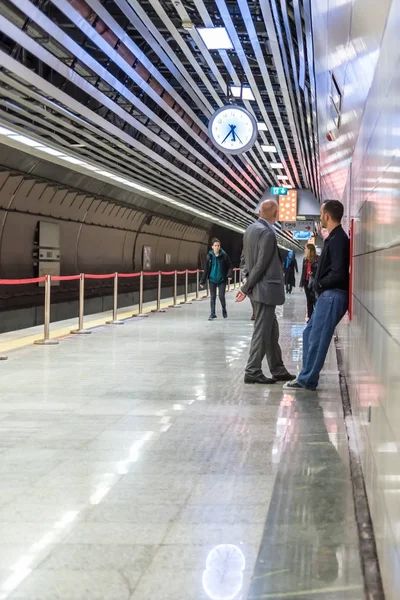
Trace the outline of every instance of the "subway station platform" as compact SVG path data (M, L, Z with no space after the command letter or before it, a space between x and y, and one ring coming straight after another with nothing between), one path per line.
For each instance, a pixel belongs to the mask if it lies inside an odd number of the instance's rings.
M245 386L242 378L252 332L250 303L235 305L233 292L228 297L229 319L208 323L209 301L198 302L142 319L132 319L119 326L98 327L90 336L65 337L57 347L31 346L14 351L0 367L0 454L1 476L0 515L0 600L240 600L273 599L361 600L364 595L343 414L335 352L331 349L318 394L285 395L281 386ZM305 312L304 295L298 291L278 310L282 346L287 367L295 374L300 366Z

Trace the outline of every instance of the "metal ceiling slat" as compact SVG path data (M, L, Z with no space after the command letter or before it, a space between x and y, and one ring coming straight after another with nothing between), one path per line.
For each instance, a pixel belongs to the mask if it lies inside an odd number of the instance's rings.
M287 152L293 169L295 174L297 169L294 159L292 151L282 119L280 110L276 101L275 95L268 70L260 44L253 20L249 8L247 0L238 0L238 5L248 32L250 41L252 45L265 86L268 93L272 108L278 124L284 143Z
M300 119L300 139L304 141L301 145L304 159L308 174L308 182L311 183L311 163L309 149L306 138L306 128L304 120L299 82L296 59L294 51L286 0L280 0L280 4L283 17L287 43L289 48L289 52L293 75L293 80L297 102L298 112ZM281 52L286 75L288 81L291 81L288 59L281 30L279 29L278 34L281 47ZM273 11L276 20L277 18L277 9L276 0L273 0ZM292 102L294 107L294 99L292 90L290 90Z
M242 65L252 92L256 100L260 111L271 133L271 136L276 147L281 161L292 185L295 185L292 174L288 167L286 159L280 147L279 141L273 128L268 114L266 110L251 69L241 43L227 6L224 0L214 0L217 6L225 26L232 41L233 45ZM294 165L294 174L298 182L297 165Z
M199 173L204 179L208 179L210 183L219 188L222 192L247 209L250 209L231 192L221 184L205 173L198 166L175 151L164 140L159 139L142 125L139 121L127 113L113 102L108 97L75 73L68 67L56 58L22 31L0 16L0 30L6 30L8 35L15 41L38 57L65 77L97 100L135 128L143 133L153 141L162 147L191 169ZM131 137L131 145L139 147L140 142ZM225 198L219 197L219 201L225 204L229 204ZM79 103L80 108L77 112L81 112L83 106ZM145 151L148 151L148 147L144 146ZM158 159L160 156L155 153ZM197 185L203 185L198 182Z
M194 42L201 51L209 67L217 81L223 94L226 94L226 81L221 74L199 34L195 28L191 28L189 32ZM267 178L270 178L269 184L272 184L272 176L274 175L269 168L269 164L264 154L261 149L260 143L256 140L256 146L264 160L265 164L263 166L252 149L249 153ZM190 17L182 1L180 0L175 0L174 7L182 20L190 20ZM202 0L198 1L194 0L197 9L201 8L202 15L206 17L206 21L202 21L208 26L213 26L212 21ZM224 63L229 62L231 68L229 71L234 81L235 85L240 85L240 81L233 66L225 52ZM256 118L253 108L248 100L243 102L248 111ZM263 142L267 143L264 134L260 132ZM268 173L265 169L269 169Z
M283 66L275 28L275 24L271 10L270 4L270 0L260 0L260 6L266 28L268 33L270 45L274 60L276 70L285 104L287 114L289 119L294 143L299 157L302 157L302 148L298 137L296 121L292 108L292 104ZM300 159L300 168L306 184L308 183L304 167Z
M202 102L208 106L208 110L204 112L205 116L209 118L214 110L212 106L197 85L175 53L169 45L159 33L159 32L144 10L136 0L114 0L123 13L131 22L157 55L164 60L164 63L183 86L181 73L183 74L190 90L192 90L191 96L193 97L193 91L195 91L197 96L201 98ZM236 163L236 159L230 159ZM257 172L253 164L252 167ZM177 68L179 69L177 74Z
M319 173L320 173L319 154L319 146L318 133L317 116L316 97L315 93L316 87L314 69L314 55L311 12L311 7L310 0L303 0L303 10L306 34L306 39L307 61L310 84L309 94L310 92L313 131L314 154L313 158L314 162L314 168L316 183L316 188L315 190L319 199L321 196L321 187Z
M9 0L14 4L50 35L57 40L83 63L137 107L140 111L166 131L171 137L175 137L177 141L220 177L224 177L202 154L197 151L151 110L96 61L80 46L64 33L47 17L28 0ZM149 85L145 83L137 73L108 44L72 6L60 0L51 1L78 27L104 51L139 85L158 103L189 132L189 128L184 122L160 97ZM220 157L216 157L223 167L257 200L258 196L238 177ZM153 134L146 133L148 130L136 121L135 127L143 133L157 142ZM228 180L232 188L240 195L247 200L247 195L230 180ZM211 153L210 148L199 138L198 143L203 143ZM202 171L204 177L209 178L202 170L194 167L194 170ZM175 151L166 148L171 154ZM86 86L91 85L86 82Z
M46 119L44 122L47 126L49 121L54 121L60 127L66 128L68 130L79 132L80 136L75 138L81 140L92 143L90 147L92 150L96 145L103 146L104 152L98 150L103 155L108 157L112 149L111 144L117 144L111 137L107 138L110 144L108 144L99 139L98 132L94 127L92 131L97 133L97 137L92 136L87 134L80 124L80 129L76 130L67 121L52 115L50 111L20 99L19 102L24 105L28 116L33 120L32 111L44 114ZM132 168L139 173L142 170L147 171L147 178L154 172L154 165L146 165L142 162L138 163L132 162L130 155L135 155L128 147L120 144L121 149L126 153L124 158L122 154L118 156L129 162ZM15 98L17 97L4 87L0 86L3 94L9 97ZM178 183L181 179L169 172L168 176L173 178ZM61 146L63 145L60 136L55 135L54 138L61 140ZM9 79L0 73L0 79ZM47 134L45 130L40 129L40 133ZM89 123L85 126L89 129ZM162 169L161 165L159 168Z
M159 33L149 17L136 0L114 0L115 2L157 55L161 58L170 71L176 78L183 87L182 76L198 97L205 110L203 109L204 114L209 118L213 112L214 108L198 87L169 45Z
M0 49L0 59L4 67L17 74L23 79L44 92L49 97L56 99L66 106L80 114L99 127L103 129L108 130L111 134L124 140L130 145L142 151L154 160L164 165L167 169L171 169L171 163L166 159L159 155L130 136L123 131L95 113L82 105L67 94L41 78L36 73L25 67L2 51ZM224 200L211 189L201 182L197 181L194 177L184 172L177 170L181 177L185 179L193 185L202 189L207 193L209 197L214 197L217 202L227 204L228 209L233 207ZM248 214L237 207L236 211L244 215L248 220ZM3 20L0 16L0 29ZM16 34L24 35L17 30ZM9 32L11 32L10 25L8 22Z
M218 155L214 148L209 146L185 121L179 114L168 105L158 93L154 91L118 53L110 47L96 31L83 19L78 14L70 5L66 5L62 0L51 0L61 10L83 31L88 36L124 71L160 106L192 137L194 141L198 144L220 164L225 169L252 195L254 195L254 190L250 189L236 173L229 166L228 162ZM97 0L88 0L88 4L95 10L99 9L99 13L104 21L112 27L116 27L115 33L119 36L123 31L105 9L101 9ZM149 118L156 122L166 130L166 127L162 119L158 119L152 112ZM208 134L207 129L201 121L193 114L194 118L201 124L202 131ZM204 157L193 149L189 150L204 162ZM180 96L175 93L175 97L180 105L185 104ZM184 139L176 137L183 146L190 147ZM141 106L140 110L149 116L150 111L146 108L146 113ZM208 167L215 170L211 164L207 164ZM254 187L254 182L249 181ZM242 174L246 175L243 169ZM170 127L170 132L174 133ZM171 85L169 88L173 89Z

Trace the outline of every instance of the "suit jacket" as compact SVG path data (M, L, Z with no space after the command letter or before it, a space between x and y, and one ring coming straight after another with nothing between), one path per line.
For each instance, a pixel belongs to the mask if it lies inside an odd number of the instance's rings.
M242 287L242 291L246 294L251 294L253 300L259 302L270 305L280 305L284 304L285 299L283 269L275 234L271 227L264 220L259 220L248 227L244 235L244 243L243 247L244 263L248 273L248 277L246 282Z

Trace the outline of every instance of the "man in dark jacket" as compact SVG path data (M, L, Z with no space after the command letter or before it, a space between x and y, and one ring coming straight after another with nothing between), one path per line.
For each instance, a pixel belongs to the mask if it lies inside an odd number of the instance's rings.
M350 245L349 240L341 225L344 210L341 202L334 200L329 200L321 205L321 224L329 233L319 260L314 284L314 288L318 298L314 311L303 333L303 367L296 380L286 384L284 388L290 390L309 390L313 391L317 388L320 372L324 364L331 340L336 327L348 310Z
M212 243L212 248L208 253L204 270L200 284L203 288L208 278L209 281L211 302L211 312L209 320L213 320L217 318L216 313L216 297L218 288L219 297L222 308L223 318L227 318L226 301L225 294L227 282L232 279L233 272L230 259L226 252L221 247L221 243L217 238L213 238Z

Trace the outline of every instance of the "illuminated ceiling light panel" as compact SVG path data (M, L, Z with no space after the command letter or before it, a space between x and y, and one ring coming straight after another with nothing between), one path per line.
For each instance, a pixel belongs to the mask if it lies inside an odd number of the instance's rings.
M276 147L273 145L261 145L261 148L263 152L267 152L276 153L277 151Z
M241 96L241 90L242 92L242 99L245 100L255 100L252 90L248 87L244 87L242 88L239 86L232 86L231 85L230 90L232 94L235 98L240 98Z
M233 49L233 45L227 31L225 27L209 27L205 28L196 28L201 37L208 50L222 50Z
M257 125L258 130L261 131L267 131L268 129L266 123L262 122L258 122Z
M290 178L286 175L278 175L277 178L279 180L286 180Z
M39 150L48 154L59 157L63 156L63 153L53 148L45 146L38 146L38 150Z
M30 147L36 147L41 146L41 144L35 140L32 139L22 135L16 134L12 134L8 136L10 137L10 138Z
M0 127L0 135L7 135L7 136L14 133L10 130L6 128L2 127Z
M283 168L283 164L279 162L275 163L270 163L271 168L275 169L279 169Z
M61 160L64 160L73 164L80 165L82 165L86 167L86 163L83 161L74 157L70 156L63 156L63 155L59 157Z

